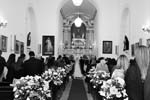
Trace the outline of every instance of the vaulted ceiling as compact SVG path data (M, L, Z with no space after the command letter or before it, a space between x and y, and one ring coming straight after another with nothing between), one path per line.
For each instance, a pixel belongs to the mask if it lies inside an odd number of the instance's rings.
M93 4L88 0L83 0L82 4L79 6L75 6L72 1L73 0L68 0L63 6L60 11L62 16L64 19L69 19L67 18L71 19L70 18L74 19L78 16L79 16L83 19L90 20L90 19L94 19L96 15L97 11L97 10Z

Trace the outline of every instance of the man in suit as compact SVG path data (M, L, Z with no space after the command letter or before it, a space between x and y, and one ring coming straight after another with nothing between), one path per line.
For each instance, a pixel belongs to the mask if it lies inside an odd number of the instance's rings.
M81 74L82 72L83 76L85 74L84 65L84 61L83 57L80 57L80 61L79 59L80 63Z
M32 76L37 75L41 75L44 70L44 65L42 61L38 59L35 58L35 55L33 51L30 51L29 54L30 58L24 62L23 66L24 70L24 74L25 76L28 75Z

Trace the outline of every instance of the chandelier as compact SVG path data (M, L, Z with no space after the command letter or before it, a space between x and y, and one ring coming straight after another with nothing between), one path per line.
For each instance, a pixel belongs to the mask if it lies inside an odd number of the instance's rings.
M83 20L78 16L75 20L74 22L76 27L80 27L83 22Z
M0 16L0 28L2 28L6 27L8 22L7 23L7 19L6 21L3 17Z
M83 0L72 0L73 4L76 6L80 6L82 4Z
M142 27L142 29L145 33L146 32L150 33L150 25L146 25Z

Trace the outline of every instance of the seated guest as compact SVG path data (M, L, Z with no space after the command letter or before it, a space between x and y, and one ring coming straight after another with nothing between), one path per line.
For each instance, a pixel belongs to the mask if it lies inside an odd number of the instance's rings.
M102 57L100 60L100 64L99 62L96 66L96 71L104 71L108 73L109 73L108 67L104 58Z
M149 51L147 47L145 46L140 46L136 48L135 53L135 57L134 62L133 60L126 72L125 78L126 86L127 93L129 97L129 100L149 100L150 98L144 99L144 94L148 94L145 92L144 91L144 87L146 88L144 85L146 81L147 71L149 67L150 61L149 57L150 57ZM149 85L147 85L147 87L148 89Z
M122 55L120 55L117 60L117 64L118 65L114 66L114 70L111 77L114 78L119 77L124 79L125 74L124 76L124 74L128 68L129 66L129 61L127 57L128 56Z
M42 65L44 65L42 61L38 59L35 58L35 55L33 51L31 51L30 50L29 55L30 58L23 63L24 74L25 76L28 75L32 76L37 75L41 75L44 70L44 66Z

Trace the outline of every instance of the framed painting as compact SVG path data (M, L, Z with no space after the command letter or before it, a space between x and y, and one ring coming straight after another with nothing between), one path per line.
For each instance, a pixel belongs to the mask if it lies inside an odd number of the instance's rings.
M15 42L15 53L18 54L19 54L20 48L20 42L21 41L17 40Z
M150 47L150 39L147 39L147 47Z
M115 47L115 54L118 55L119 55L119 46L117 44Z
M135 54L135 44L132 44L131 47L131 55L134 56Z
M1 35L0 38L0 48L3 52L7 52L7 37L3 35Z
M41 52L41 44L38 44L38 54L42 53Z
M106 54L112 54L112 41L103 41L103 53Z
M23 54L24 52L24 42L20 42L20 53Z
M55 37L53 36L43 36L42 39L42 55L54 55L54 49L55 47L54 48L55 44L54 46L55 42Z

